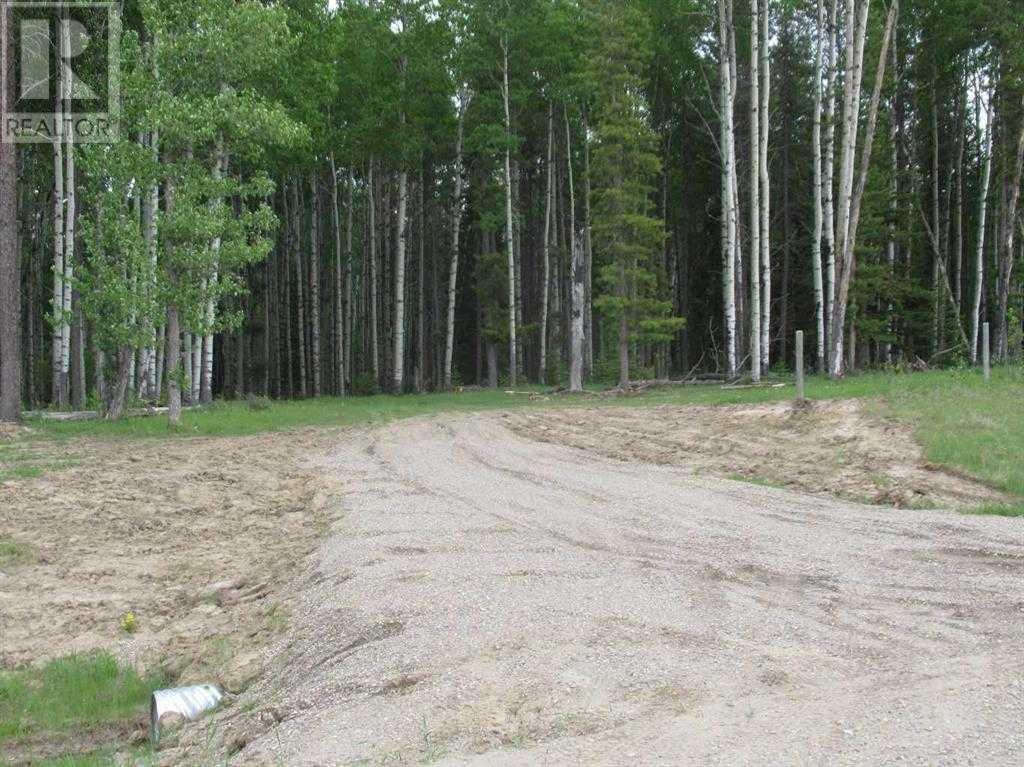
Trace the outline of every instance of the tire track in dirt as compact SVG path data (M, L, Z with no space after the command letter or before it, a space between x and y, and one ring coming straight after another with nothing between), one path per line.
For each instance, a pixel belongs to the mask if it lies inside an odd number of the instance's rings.
M647 764L907 763L1012 765L1024 746L1018 722L1024 713L1024 611L1019 593L1024 545L1019 519L957 517L945 512L896 511L690 474L672 467L610 458L514 433L500 414L423 420L346 433L320 470L345 479L347 495L317 567L324 577L304 590L294 606L292 627L270 654L270 672L213 722L237 764Z

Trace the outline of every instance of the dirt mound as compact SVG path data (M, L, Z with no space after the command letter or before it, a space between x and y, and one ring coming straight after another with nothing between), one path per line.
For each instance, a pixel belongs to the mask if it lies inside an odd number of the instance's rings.
M545 442L570 446L612 458L676 466L702 473L832 495L850 500L900 508L958 508L1006 500L1003 495L977 482L927 463L908 428L875 415L875 404L855 401L832 401L795 406L789 402L742 406L573 409L508 413L505 423L519 434Z

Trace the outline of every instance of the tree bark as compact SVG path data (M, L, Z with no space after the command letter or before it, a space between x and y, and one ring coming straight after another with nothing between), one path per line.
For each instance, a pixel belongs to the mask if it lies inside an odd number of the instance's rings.
M345 394L345 328L344 317L342 248L337 167L333 151L330 156L332 213L334 248L334 314L335 336L334 341L336 392L341 397Z
M761 15L760 44L759 48L761 84L760 92L759 119L758 161L760 194L760 256L762 265L760 366L762 375L767 374L770 368L771 353L770 340L772 288L772 263L770 249L770 186L768 150L770 126L770 68L769 45L770 40L769 17L770 0L761 0L763 4Z
M577 392L582 390L584 365L583 352L584 331L583 322L584 296L583 283L585 265L583 261L582 246L576 223L576 203L572 155L571 129L567 110L565 110L565 122L567 181L569 196L568 212L569 216L570 268L571 287L570 306L571 321L570 330L570 389Z
M213 267L209 282L205 308L205 332L202 345L202 364L200 388L200 403L205 404L212 404L213 398L214 330L216 315L216 290L219 268L219 254L221 246L221 237L217 235L211 245ZM227 170L227 157L224 150L223 137L218 135L215 153L213 174L214 180L218 182L222 180ZM211 204L218 206L222 204L222 199L218 197L213 200Z
M393 343L393 370L392 391L396 394L402 394L404 386L405 329L405 284L407 236L408 176L407 171L401 170L398 177L398 207L396 227L395 277Z
M593 295L593 258L591 204L590 147L589 125L587 108L583 109L583 145L584 173L583 188L585 261L584 266L584 332L585 336L584 347L584 374L592 374L594 366L594 332L592 303Z
M831 0L827 32L828 52L826 65L825 90L827 95L825 116L824 195L823 204L825 239L827 248L826 257L825 314L826 335L824 343L829 344L833 319L836 277L835 270L836 235L835 214L835 148L836 126L836 84L838 80L838 0Z
M379 302L376 227L376 212L374 162L372 156L369 161L368 180L368 230L367 237L369 245L370 317L371 343L371 357L375 386L380 386L379 345Z
M415 388L418 394L423 391L426 372L426 308L425 277L425 235L426 231L425 220L424 174L421 168L419 176L418 193L418 219L417 258L418 262L417 289L417 314L416 353Z
M315 399L322 394L320 306L320 207L319 180L314 170L310 179L310 245L309 278L310 314L310 355L312 379L312 394Z
M299 395L304 398L308 395L307 364L304 271L302 261L302 248L300 204L298 190L298 180L293 180L291 193L292 201L291 209L292 219L292 247L295 258L295 279L296 287L298 360L299 364Z
M542 250L541 319L540 341L539 383L544 386L547 382L547 357L549 294L551 278L550 271L550 236L551 232L554 183L554 106L549 101L548 118L548 134L547 167L545 202L545 219Z
M737 230L736 225L736 172L734 142L733 109L734 104L732 50L731 40L732 0L718 0L719 28L720 103L720 151L722 155L722 170L721 183L722 209L721 214L722 240L724 337L727 371L730 376L734 376L737 368L736 317L736 285L735 262Z
M20 344L21 286L19 258L17 180L17 144L0 141L0 422L15 422L21 419L22 385L21 356ZM6 4L0 7L0 39L5 40L7 53L6 70L10 74L14 69L14 47L13 10ZM7 113L14 102L14 78L9 76L6 89L0 93L3 107L2 112Z
M823 65L825 41L825 0L817 0L817 44L815 58L815 97L813 111L812 146L813 162L813 225L811 249L812 267L812 282L815 308L816 336L816 357L818 372L825 370L825 315L822 258L822 243L824 220L824 182L822 150L822 134L824 86L822 69Z
M64 104L63 67L58 67L56 75L57 81L57 94L55 104L56 131L53 141L54 164L53 225L53 262L52 271L53 289L51 306L52 332L51 355L52 389L52 402L58 409L66 406L65 386L66 378L63 373L62 359L64 275L65 197L64 181L65 175L63 128L64 122Z
M1009 358L1008 337L1008 314L1012 272L1015 255L1014 247L1017 213L1021 192L1022 176L1024 172L1024 116L1017 141L1014 169L1004 221L1002 251L999 261L997 320L997 357L1005 362ZM1022 107L1024 107L1024 97L1022 97Z
M516 270L513 207L513 194L511 164L511 148L512 134L510 104L508 48L507 38L502 38L503 64L503 96L506 138L507 143L504 156L505 188L506 240L508 268L509 324L510 386L515 389L518 364L516 332L517 328L516 305Z
M119 349L117 377L113 388L110 393L110 398L107 405L105 417L109 420L120 420L125 416L126 402L132 371L134 352L130 346L123 346Z
M761 85L760 68L761 61L760 52L760 0L750 0L751 10L750 117L750 144L751 152L750 175L750 331L749 344L751 377L755 383L761 380L762 361L761 348L762 339L761 328L762 317L761 308L761 266L760 257L762 240L761 233L761 206L760 183L761 179L760 158L761 131L760 126L761 108L760 89Z
M444 390L452 390L454 333L462 211L462 200L464 184L463 152L465 117L470 101L470 93L464 88L460 93L456 150L455 185L452 207L452 242L449 271L446 335L444 369Z
M892 0L885 25L868 119L868 123L860 163L860 173L856 189L851 195L846 192L852 188L855 144L858 127L859 95L869 1L863 0L856 34L855 71L850 86L857 91L849 96L849 112L845 112L844 143L844 184L840 199L840 233L837 242L842 259L833 321L832 356L830 363L832 377L839 377L843 371L843 342L848 296L855 263L855 248L862 201L868 177L882 87L884 81L889 47L899 8L898 0ZM851 7L855 0L849 0Z
M970 352L972 365L978 362L978 349L982 298L984 291L984 256L988 199L991 180L993 149L993 94L990 89L988 94L986 128L981 151L984 161L981 190L979 194L979 215L977 245L975 263L975 281L971 315L971 341ZM978 96L979 102L981 98L981 90L979 86ZM979 105L977 113L980 118L981 109Z

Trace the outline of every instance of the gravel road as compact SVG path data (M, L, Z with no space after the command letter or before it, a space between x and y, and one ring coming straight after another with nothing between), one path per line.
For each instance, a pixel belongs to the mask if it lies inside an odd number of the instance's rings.
M246 694L263 726L234 758L238 764L707 765L1020 765L1024 753L1024 520L878 509L719 479L691 476L670 468L619 461L514 435L499 414L409 421L346 435L324 468L344 480L343 512L293 610L289 632L269 656L270 673Z

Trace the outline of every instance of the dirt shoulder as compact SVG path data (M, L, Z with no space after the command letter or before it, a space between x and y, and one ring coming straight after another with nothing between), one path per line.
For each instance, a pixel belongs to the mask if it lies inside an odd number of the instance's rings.
M699 474L727 477L786 487L809 493L898 508L961 508L1006 501L1006 496L974 480L928 463L907 426L879 417L877 402L851 400L814 402L797 409L790 401L764 405L716 406L663 406L651 408L614 407L590 410L517 411L506 416L506 423L514 432L539 441L569 446L614 459L674 466Z
M29 554L0 574L0 661L6 668L99 648L141 667L163 666L181 682L216 680L239 688L258 671L252 650L276 635L288 620L287 593L297 566L323 537L332 517L327 499L335 490L330 479L307 464L337 440L336 432L307 430L298 432L238 438L149 441L77 442L64 447L46 446L55 458L74 460L74 465L38 479L8 482L0 486L0 539L11 540ZM128 612L135 616L136 630L129 634L121 625Z

